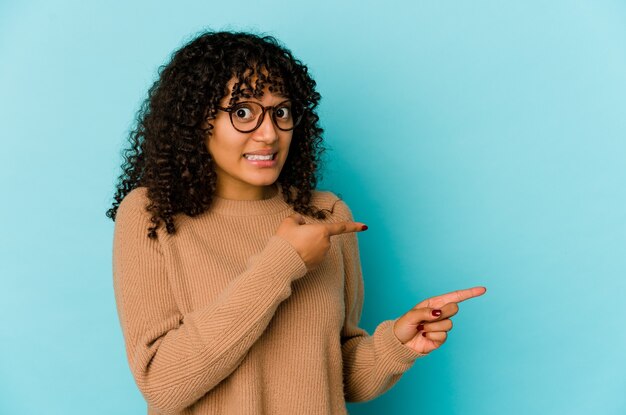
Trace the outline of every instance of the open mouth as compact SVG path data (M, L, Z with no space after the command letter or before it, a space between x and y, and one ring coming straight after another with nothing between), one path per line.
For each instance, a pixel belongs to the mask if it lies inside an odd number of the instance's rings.
M246 159L254 161L268 161L275 160L276 158L277 153L274 153L270 155L258 155L250 154L252 155L245 154L243 155Z

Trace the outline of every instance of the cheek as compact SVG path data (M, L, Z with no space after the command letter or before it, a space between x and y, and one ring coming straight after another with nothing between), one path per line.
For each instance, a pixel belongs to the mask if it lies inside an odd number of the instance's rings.
M283 139L283 146L285 150L288 150L290 147L292 142L293 136L293 134L291 133Z
M236 163L241 159L242 148L234 140L230 140L224 137L211 137L209 140L208 150L215 162L225 165Z
M211 136L207 137L206 144L209 152L214 160L224 163L230 163L239 159L243 150L241 138L224 126L219 122L215 122L214 125Z

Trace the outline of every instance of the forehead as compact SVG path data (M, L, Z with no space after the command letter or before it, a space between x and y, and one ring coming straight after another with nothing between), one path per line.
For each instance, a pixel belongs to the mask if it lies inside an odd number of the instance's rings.
M256 98L259 99L266 94L270 94L279 97L289 97L289 93L282 77L273 72L263 69L255 71L249 70L242 74L236 74L231 77L226 86L226 94L224 98L232 104L242 99Z

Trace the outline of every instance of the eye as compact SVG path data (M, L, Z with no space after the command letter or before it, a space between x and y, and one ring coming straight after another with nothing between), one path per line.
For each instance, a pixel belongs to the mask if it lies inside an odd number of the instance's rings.
M277 118L285 120L290 118L291 116L291 108L287 105L276 108L275 113Z
M233 114L238 120L243 121L249 121L255 119L255 114L253 110L250 106L244 104L239 106L238 106L233 109Z

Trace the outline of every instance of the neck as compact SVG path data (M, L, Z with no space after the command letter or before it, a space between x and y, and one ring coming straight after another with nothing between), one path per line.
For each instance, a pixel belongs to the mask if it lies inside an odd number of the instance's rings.
M236 189L232 187L224 188L218 186L216 190L216 196L224 199L235 200L261 200L270 199L278 193L277 185L273 184L271 185L247 189Z

